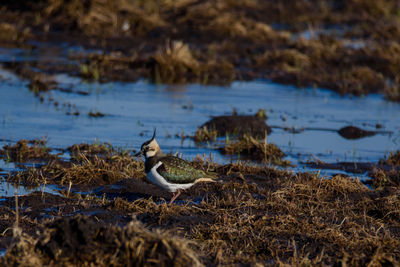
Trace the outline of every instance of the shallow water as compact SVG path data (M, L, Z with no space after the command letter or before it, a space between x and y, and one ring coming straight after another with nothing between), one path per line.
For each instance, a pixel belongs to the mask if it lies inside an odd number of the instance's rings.
M21 195L25 195L35 191L40 191L45 193L49 193L57 195L61 195L62 187L55 185L48 185L37 187L25 187L21 185L15 186L17 185L5 182L5 178L8 174L8 173L22 170L21 167L17 166L13 163L8 163L0 159L0 194L1 198L0 199L0 204L4 199L6 197L11 197L16 195L20 196ZM28 165L27 167L34 167L33 164L30 166Z
M206 144L198 146L188 138L182 141L176 134L194 135L196 128L214 116L232 113L234 108L241 114L253 114L259 109L265 109L268 117L267 124L273 126L273 132L268 137L268 142L274 143L284 150L289 160L298 166L293 170L310 170L300 162L318 159L331 163L342 161L358 162L363 161L376 162L390 151L400 148L400 105L388 102L377 94L359 98L343 97L324 89L300 89L267 81L235 82L230 86L176 85L157 85L142 81L131 83L116 82L100 84L95 82L91 83L64 74L55 76L61 87L90 93L86 95L52 90L42 103L27 87L27 82L20 79L7 70L0 69L0 136L4 144L16 142L21 139L47 138L49 146L53 148L65 148L75 143L90 142L107 142L125 149L139 149L141 144L152 135L153 128L157 127L157 139L165 152L181 152L184 158L190 159L199 154L211 155L215 161L222 163L230 162L232 158L221 154ZM352 125L369 130L376 130L376 124L384 125L380 133L374 136L356 140L347 140L340 136L336 131L345 126ZM17 49L0 49L0 61L17 60L22 56L25 61L37 56L37 52L24 53ZM106 117L96 118L87 116L90 111L105 113ZM301 133L291 133L283 130L284 127L299 129ZM80 116L66 115L71 111L79 111ZM59 53L57 61L65 58L67 53ZM341 172L325 170L322 175ZM4 170L8 171L14 168L9 169L0 166ZM53 105L57 101L59 106Z

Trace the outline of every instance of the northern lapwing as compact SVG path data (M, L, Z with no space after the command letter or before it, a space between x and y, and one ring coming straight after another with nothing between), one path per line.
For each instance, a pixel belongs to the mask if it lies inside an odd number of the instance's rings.
M173 194L172 198L169 203L170 205L181 193L181 189L187 189L199 182L212 182L216 178L217 178L215 174L209 173L195 168L188 162L178 157L168 155L163 153L155 139L156 135L156 130L154 130L153 137L142 144L141 149L135 156L139 156L144 155L145 159L145 169L146 175L149 181L165 190L172 192Z

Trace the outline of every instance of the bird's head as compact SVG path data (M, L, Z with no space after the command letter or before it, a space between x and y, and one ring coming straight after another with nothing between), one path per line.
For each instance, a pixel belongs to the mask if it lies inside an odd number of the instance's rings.
M149 140L143 143L141 147L141 150L134 156L139 156L143 155L146 157L144 158L149 158L155 156L156 154L161 152L161 150L156 140L155 139L156 133L156 129L154 129L153 137Z

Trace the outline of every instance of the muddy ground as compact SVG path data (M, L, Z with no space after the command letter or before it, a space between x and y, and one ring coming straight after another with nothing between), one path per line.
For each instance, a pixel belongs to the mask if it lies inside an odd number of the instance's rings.
M233 1L216 0L204 1L124 1L100 1L90 0L84 1L45 0L41 1L7 1L0 10L0 46L34 48L35 44L29 41L66 42L100 50L100 53L70 53L70 59L77 60L80 64L56 64L50 61L19 62L7 65L10 69L32 68L41 73L63 72L93 80L106 81L114 80L133 81L143 77L158 83L178 83L197 82L207 84L226 84L236 80L246 80L261 78L299 86L314 86L331 89L342 94L364 95L371 93L380 93L392 101L400 101L399 81L400 49L398 44L400 37L398 13L400 9L398 1L390 0L343 1L335 0L322 1L294 0L281 2L253 0ZM32 87L39 91L54 87L35 76Z
M352 177L337 174L328 180L314 173L294 173L267 166L256 166L240 163L220 165L203 158L193 159L193 166L218 173L218 182L196 185L183 193L174 205L166 205L172 195L152 185L145 179L143 162L131 156L131 152L114 148L107 144L94 145L77 144L63 151L53 151L43 140L21 141L14 145L5 146L0 153L3 160L17 163L23 170L10 173L3 178L14 185L32 189L32 193L22 196L5 197L0 200L0 249L6 249L5 256L0 258L0 265L10 266L73 265L125 266L130 264L143 266L290 265L328 265L375 266L400 264L400 203L399 152L394 152L375 164L337 163L336 168L368 173L373 178L367 185ZM79 45L101 51L82 53L71 52L64 63L39 58L33 61L1 62L3 66L29 81L29 88L43 101L50 90L68 90L72 93L89 94L69 88L60 88L52 74L65 73L94 81L134 81L143 77L157 83L181 83L228 84L235 80L268 79L281 83L328 88L342 94L363 95L378 92L391 101L400 101L400 59L399 2L394 0L338 1L260 1L254 0L232 1L213 0L201 1L136 1L58 0L24 1L4 1L0 10L0 47L17 47L32 51L38 47L37 41ZM285 165L284 154L279 148L262 143L248 136L220 149L226 153L246 154L262 162ZM375 133L347 127L342 133L347 138L358 138ZM214 129L200 128L199 141L210 140L221 134ZM69 103L51 102L64 107L68 115L80 115L79 111ZM46 193L45 186L57 186L58 192ZM323 162L309 162L320 169L328 166ZM93 111L88 116L99 117L106 114ZM264 125L260 136L269 133L268 126ZM25 163L38 163L35 168L27 168Z
M322 178L317 174L281 171L271 167L250 166L242 163L220 165L199 157L191 163L198 168L217 173L219 182L198 184L185 191L174 205L166 205L171 195L149 183L144 177L143 163L129 153L105 144L88 145L82 144L71 146L68 150L71 156L69 160L58 156L46 157L51 149L44 150L45 142L33 141L20 141L14 146L5 146L1 152L4 157L11 150L14 156L8 160L26 158L41 160L42 166L11 173L6 178L8 182L34 188L31 194L22 196L6 197L1 202L0 247L7 250L0 264L19 266L72 264L77 265L123 266L132 263L136 265L178 266L252 265L256 264L267 265L344 265L361 266L398 265L400 261L400 187L398 172L394 170L398 164L398 152L388 155L380 164L393 167L393 170L375 169L375 180L369 187L352 177L337 175L329 179ZM60 189L57 194L45 193L43 186L58 185Z

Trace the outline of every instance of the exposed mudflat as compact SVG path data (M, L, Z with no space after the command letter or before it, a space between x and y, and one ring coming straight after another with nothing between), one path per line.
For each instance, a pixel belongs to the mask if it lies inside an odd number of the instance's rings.
M247 266L262 265L396 266L400 264L400 118L400 59L399 2L394 0L366 1L291 1L191 1L84 1L45 0L41 1L4 1L0 10L0 266ZM197 184L182 193L173 205L167 205L172 195L149 183L145 177L143 160L132 156L150 136L157 127L157 139L164 152L181 156L197 168L216 174L218 182Z

